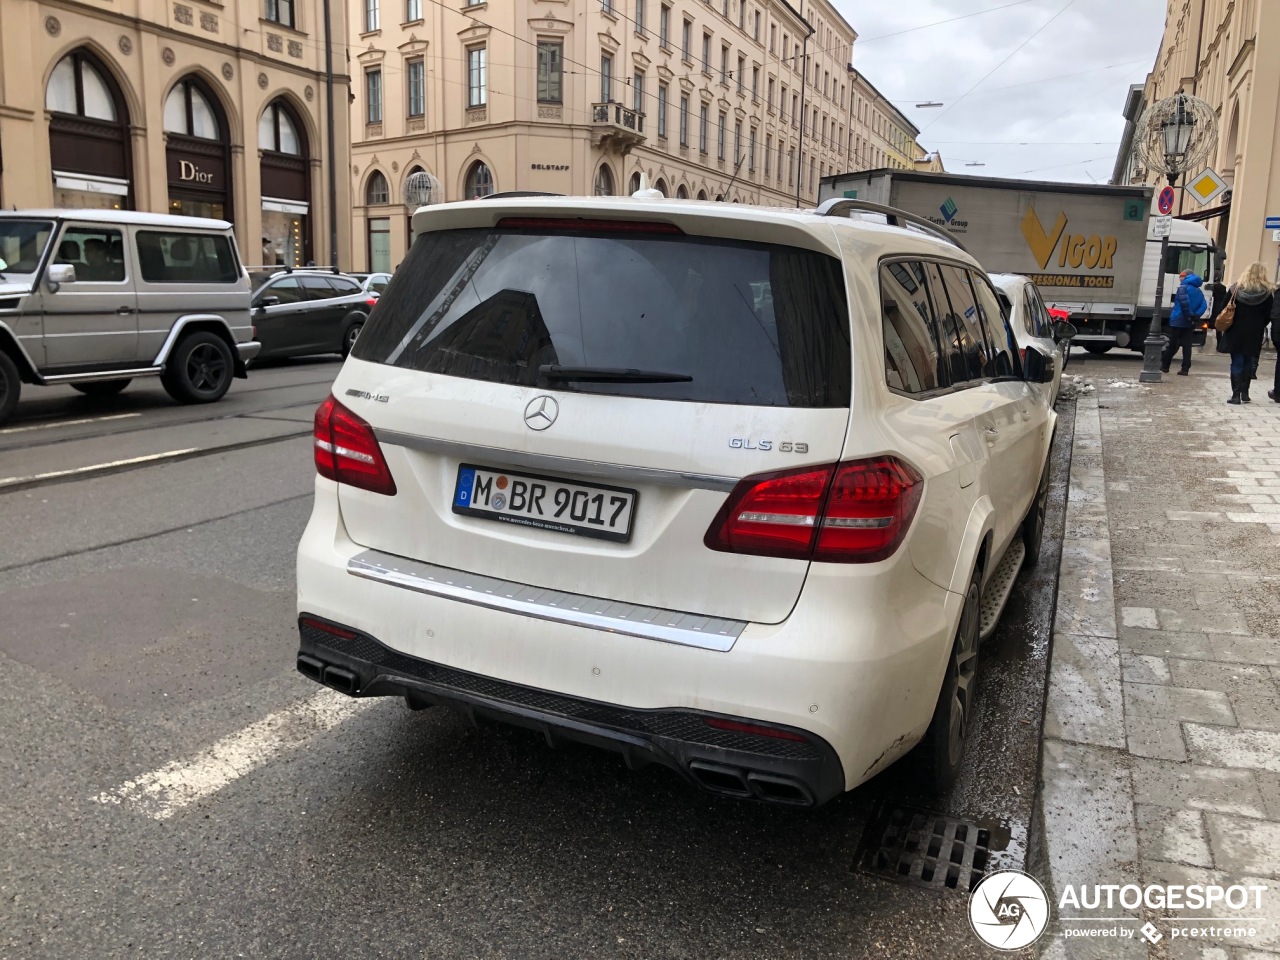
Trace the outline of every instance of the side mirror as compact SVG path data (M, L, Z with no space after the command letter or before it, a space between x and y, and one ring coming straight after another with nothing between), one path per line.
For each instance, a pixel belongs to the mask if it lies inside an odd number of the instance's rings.
M1053 323L1052 328L1053 338L1057 343L1066 340L1070 340L1077 335L1077 328L1069 322L1060 320Z
M53 264L48 267L46 274L46 283L50 292L56 293L63 283L72 283L76 281L76 274L74 264Z
M1055 371L1053 361L1034 347L1030 346L1025 349L1023 360L1023 373L1025 381L1035 383L1052 383L1055 378Z
M275 306L280 303L279 297L273 296L267 296L260 299L256 304L256 308L261 309L266 307Z

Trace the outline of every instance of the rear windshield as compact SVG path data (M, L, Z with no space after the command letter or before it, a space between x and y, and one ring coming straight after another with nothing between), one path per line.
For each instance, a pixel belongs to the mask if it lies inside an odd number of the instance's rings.
M353 350L357 358L414 370L492 382L593 393L734 404L804 407L847 407L850 394L849 315L839 261L829 256L789 247L659 234L589 234L501 228L422 233L381 297ZM666 383L547 381L538 375L541 365L635 369L685 375L692 380Z

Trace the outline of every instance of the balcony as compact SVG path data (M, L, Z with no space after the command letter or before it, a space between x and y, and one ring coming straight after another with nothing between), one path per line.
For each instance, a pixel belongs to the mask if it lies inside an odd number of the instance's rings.
M616 150L625 156L633 146L645 142L644 123L644 113L627 107L617 101L592 104L593 145L608 150Z

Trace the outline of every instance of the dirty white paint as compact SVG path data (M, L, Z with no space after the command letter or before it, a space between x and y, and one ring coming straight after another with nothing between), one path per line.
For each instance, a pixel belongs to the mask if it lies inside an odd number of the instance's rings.
M187 759L175 761L92 798L99 803L122 805L158 820L167 819L179 810L219 791L236 780L268 763L283 752L297 748L375 703L375 699L355 699L324 689L284 710L272 714L217 742L205 750Z

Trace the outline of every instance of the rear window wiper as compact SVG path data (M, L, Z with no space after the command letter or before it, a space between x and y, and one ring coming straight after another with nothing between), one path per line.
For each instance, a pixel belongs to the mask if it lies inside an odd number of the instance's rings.
M694 378L689 374L657 371L649 371L630 368L571 366L544 364L538 368L539 377L549 380L591 382L605 383L610 382L657 383L680 382L691 382Z

